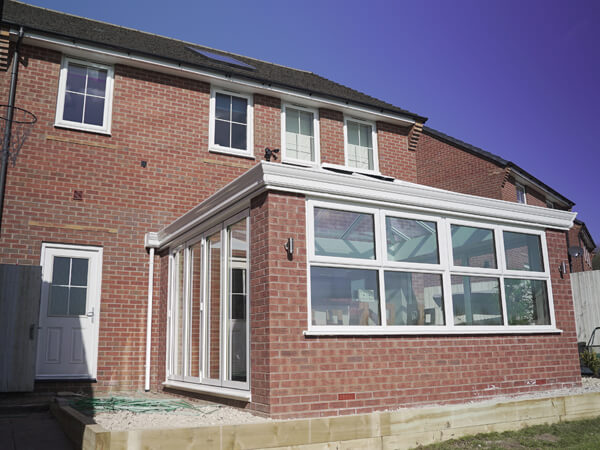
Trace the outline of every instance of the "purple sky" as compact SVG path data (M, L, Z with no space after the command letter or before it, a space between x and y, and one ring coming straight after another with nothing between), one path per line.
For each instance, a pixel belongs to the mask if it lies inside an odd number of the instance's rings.
M313 72L429 118L427 125L512 161L537 177L576 203L575 209L586 223L596 242L600 246L600 212L596 180L600 167L600 4L598 0L397 1L308 1L302 2L249 0L208 1L104 0L98 3L75 0L25 0L32 4L205 45Z

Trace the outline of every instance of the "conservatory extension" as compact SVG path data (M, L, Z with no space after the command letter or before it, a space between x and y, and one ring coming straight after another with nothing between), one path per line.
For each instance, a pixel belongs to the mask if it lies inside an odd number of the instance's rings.
M147 235L147 246L157 248L168 268L168 294L160 300L168 309L166 330L158 333L166 340L164 387L242 400L248 407L274 417L333 415L345 409L356 411L477 396L476 389L457 388L457 373L465 378L459 385L494 385L500 393L575 383L575 354L556 352L549 363L538 357L515 359L525 344L549 349L570 346L572 338L572 305L563 288L568 280L557 270L565 249L559 245L574 217L574 213L454 193L406 182L348 173L262 162L161 231ZM511 371L484 372L480 352L487 352L487 362L510 361ZM419 376L438 366L445 357L457 365L433 378Z

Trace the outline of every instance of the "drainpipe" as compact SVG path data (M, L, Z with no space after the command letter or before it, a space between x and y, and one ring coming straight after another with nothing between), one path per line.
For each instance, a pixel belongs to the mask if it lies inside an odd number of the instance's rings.
M13 56L13 62L11 75L7 119L5 126L2 150L0 176L0 230L1 232L3 205L4 201L6 180L9 154L9 149L14 111L14 107L19 65L19 49L24 33L23 27L20 27L18 38Z
M152 316L153 285L154 259L155 248L151 247L149 250L149 264L148 287L148 300L147 315L146 350L145 373L145 383L144 387L145 391L150 391L150 373L151 351Z

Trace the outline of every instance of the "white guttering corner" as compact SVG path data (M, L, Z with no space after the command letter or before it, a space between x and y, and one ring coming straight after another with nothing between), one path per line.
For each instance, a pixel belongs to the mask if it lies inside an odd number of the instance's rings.
M147 233L145 236L145 247L149 249L149 262L148 285L147 317L146 344L145 367L145 380L144 387L145 391L150 391L150 375L151 353L152 318L153 298L153 287L154 265L154 259L155 249L158 243L157 238L155 233Z
M261 161L261 162L233 181L156 234L158 248L165 248L178 238L198 225L208 220L221 211L266 190L297 193L313 197L368 204L392 208L418 210L426 213L523 225L531 227L569 230L577 213L553 209L533 206L458 193L402 181L384 181L361 175L341 174L318 168L308 168Z
M383 119L406 126L412 126L416 121L402 114L386 113L382 112L380 108L372 107L363 107L343 101L338 101L311 94L305 94L295 90L275 87L268 83L255 82L231 75L224 75L206 70L199 69L190 65L164 61L158 58L147 57L126 52L106 49L69 40L56 38L33 32L25 32L24 42L82 58L94 58L101 62L113 64L119 63L163 73L206 81L210 83L216 81L222 86L233 85L255 92L284 97L288 102L290 99L313 106L323 106L369 116L374 120ZM15 34L19 30L11 29L11 34Z

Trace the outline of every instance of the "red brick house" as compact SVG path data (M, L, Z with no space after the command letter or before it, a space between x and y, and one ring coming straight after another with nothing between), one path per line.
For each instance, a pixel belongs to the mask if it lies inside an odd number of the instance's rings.
M557 270L567 260L565 231L573 225L574 213L513 202L481 192L463 193L419 179L421 131L425 118L309 73L187 43L14 2L5 2L1 26L26 62L18 74L15 105L35 113L38 120L14 167L9 167L0 237L0 263L42 265L43 282L37 361L37 389L91 388L93 392L159 390L205 396L277 418L349 414L417 404L452 402L580 384L570 279ZM8 98L11 72L0 74L1 94ZM264 161L267 150L280 149L276 160ZM494 180L506 175L489 173Z
M571 210L575 204L531 174L515 164L489 152L425 126L418 144L417 159L417 179L419 183L459 192L544 207ZM591 262L596 245L584 222L576 219L567 236L567 248L573 248L569 255L569 271L576 272L592 270Z

